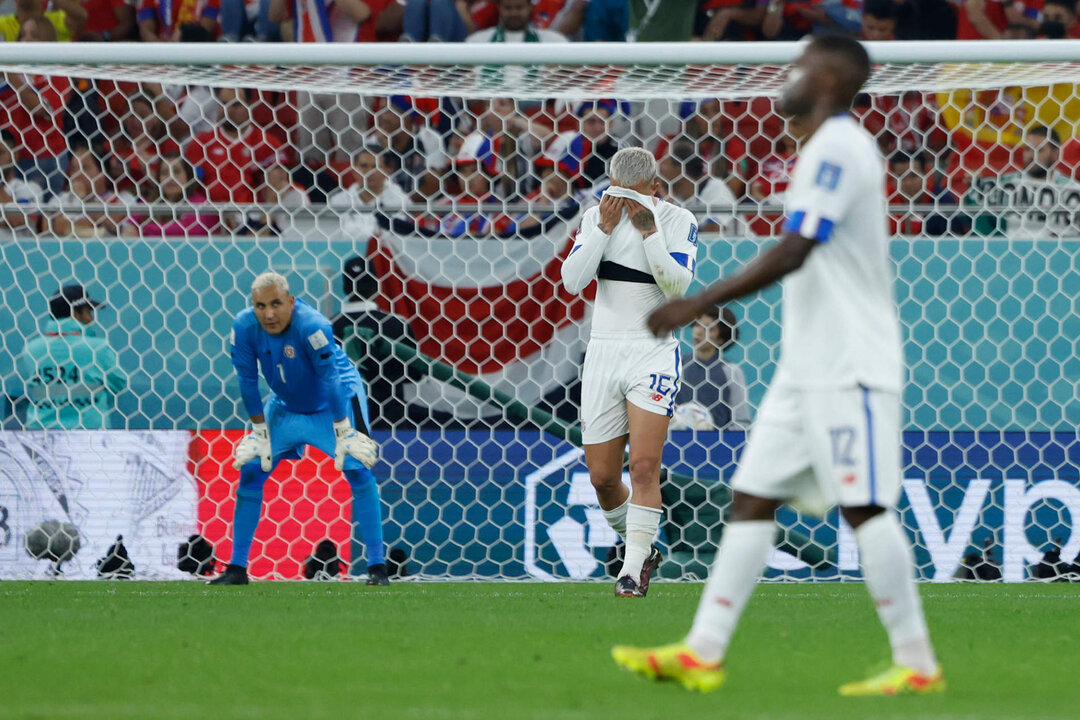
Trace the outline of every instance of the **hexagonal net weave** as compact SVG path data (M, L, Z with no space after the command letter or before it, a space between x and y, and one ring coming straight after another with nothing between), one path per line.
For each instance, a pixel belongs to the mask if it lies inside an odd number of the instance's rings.
M370 432L381 445L378 477L387 547L403 551L408 574L428 578L603 578L616 535L603 520L577 444L581 370L593 299L566 292L559 273L580 218L606 185L606 162L620 146L643 145L660 159L661 193L696 212L700 231L694 291L747 263L777 235L798 146L773 100L798 46L680 48L682 62L644 53L639 65L613 60L610 47L565 50L486 48L471 66L453 48L353 49L317 65L326 48L226 46L135 48L158 65L138 65L129 49L72 49L49 57L2 54L9 85L0 95L3 260L0 271L5 429L0 435L0 576L97 575L121 533L138 577L170 577L181 541L189 573L210 570L191 533L210 541L218 562L230 559L238 478L231 456L248 423L228 349L233 318L249 304L252 278L269 268L285 275L294 294L323 312L368 383ZM875 76L852 112L877 139L887 162L888 219L908 374L904 391L902 520L911 533L920 577L931 580L1058 577L1080 551L1077 411L1080 251L1080 64L1019 41L1008 63L989 62L975 42L921 50L874 46ZM663 577L703 577L722 532L731 474L778 358L782 292L776 287L732 306L711 336L723 359L709 387L681 389L664 455ZM350 541L351 490L320 452L310 449L303 460L281 463L267 483L249 570L254 577L300 579L318 541L329 538L343 562L364 569ZM852 533L833 513L819 520L785 508L768 577L794 580L859 577ZM70 294L57 319L49 298L72 283L103 305L89 327L78 321L84 295ZM695 362L690 329L681 333L685 360Z

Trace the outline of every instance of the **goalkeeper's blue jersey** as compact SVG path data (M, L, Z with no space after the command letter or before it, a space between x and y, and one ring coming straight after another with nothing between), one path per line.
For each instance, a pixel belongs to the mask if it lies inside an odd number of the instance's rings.
M234 320L231 337L232 362L237 373L244 405L249 415L263 414L263 405L258 384L259 369L270 389L290 413L309 414L331 410L335 419L347 417L347 406L350 399L363 391L363 381L359 373L335 339L328 319L302 300L297 298L289 327L277 335L266 332L260 325L253 308L244 309Z

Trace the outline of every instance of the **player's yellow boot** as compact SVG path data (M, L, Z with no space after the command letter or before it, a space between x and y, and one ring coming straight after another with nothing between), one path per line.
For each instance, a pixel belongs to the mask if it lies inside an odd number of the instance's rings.
M702 660L685 644L680 643L654 648L638 648L627 646L617 646L612 649L612 656L618 666L650 679L659 680L675 680L688 690L704 692L715 690L723 684L725 677L721 663L708 663Z
M945 691L946 684L940 666L936 670L933 675L924 675L913 669L898 665L894 665L886 670L867 679L842 685L839 689L840 695L851 697L874 696L889 696L909 694L925 694Z

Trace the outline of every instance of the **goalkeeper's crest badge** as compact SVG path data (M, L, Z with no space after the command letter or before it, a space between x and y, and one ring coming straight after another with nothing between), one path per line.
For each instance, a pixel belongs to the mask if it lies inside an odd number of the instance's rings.
M295 348L291 345L284 345L283 353L286 358L293 359L295 358Z

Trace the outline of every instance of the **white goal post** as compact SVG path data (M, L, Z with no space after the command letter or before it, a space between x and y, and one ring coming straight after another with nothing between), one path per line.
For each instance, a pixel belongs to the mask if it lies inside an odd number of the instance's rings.
M799 42L763 43L575 43L564 45L333 43L234 44L118 43L20 43L0 46L0 64L17 71L53 72L98 77L244 85L257 78L258 87L367 92L455 93L467 97L490 97L511 90L516 98L594 98L598 82L604 90L626 100L665 97L746 97L776 94L782 78L778 67L794 61L804 44ZM866 42L876 68L867 92L1042 85L1074 81L1080 73L1080 40L1042 41L966 41ZM539 84L507 87L486 77L447 73L449 66L472 67L487 65L551 67ZM368 68L371 72L354 74L305 72L301 69L320 67ZM634 68L624 76L595 72L593 68ZM729 77L734 67L760 69Z

